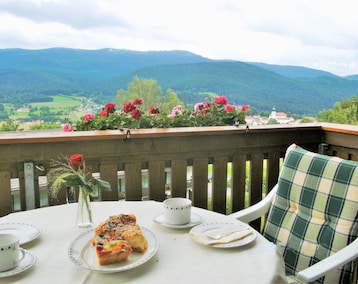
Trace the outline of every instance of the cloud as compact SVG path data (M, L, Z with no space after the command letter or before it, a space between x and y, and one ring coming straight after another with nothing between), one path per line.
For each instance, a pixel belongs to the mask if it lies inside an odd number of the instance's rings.
M118 26L128 27L128 23L120 18L114 11L103 9L104 8L100 5L101 1L88 1L84 0L68 1L52 1L18 0L13 1L7 1L0 3L0 11L5 11L13 16L28 20L32 22L40 24L49 23L56 23L71 27L75 29L85 29Z
M52 47L65 47L95 49L108 47L120 49L145 50L161 50L182 49L215 59L231 59L243 61L259 61L267 63L305 66L329 71L339 75L358 74L358 35L356 31L358 19L355 14L355 0L328 1L324 0L274 0L270 1L260 0L150 0L75 0L1 0L0 5L0 48L19 48L38 49Z

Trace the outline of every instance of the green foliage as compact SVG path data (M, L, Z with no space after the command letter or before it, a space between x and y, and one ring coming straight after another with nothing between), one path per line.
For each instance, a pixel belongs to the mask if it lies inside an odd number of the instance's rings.
M358 95L353 95L351 100L347 99L343 99L342 102L335 102L333 109L323 110L320 112L318 117L319 121L344 124L358 125Z
M311 123L314 121L310 118L306 117L304 118L302 118L300 122L301 123Z
M132 101L137 98L141 98L143 101L143 109L149 109L150 105L159 105L162 101L163 97L161 88L157 85L157 81L152 79L142 79L135 75L132 82L128 86L127 91L119 90L117 94L116 101L119 104L124 104L129 101Z
M272 118L271 117L268 121L268 124L279 124L279 123L276 119Z
M58 123L42 123L38 124L34 124L30 125L30 130L34 130L49 129L57 129L61 128L62 125Z
M17 122L10 119L8 119L1 125L0 130L1 131L16 131L21 130L23 129L19 129L19 124Z
M174 106L179 105L184 105L184 103L179 99L177 95L172 89L168 88L166 94L165 102L161 104L161 109L162 107L163 112L167 112L169 113Z

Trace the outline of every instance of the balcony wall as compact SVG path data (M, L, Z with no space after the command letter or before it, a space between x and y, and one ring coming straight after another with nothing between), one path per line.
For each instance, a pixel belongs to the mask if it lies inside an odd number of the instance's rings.
M69 156L74 153L82 153L85 157L87 167L103 179L110 182L112 191L101 193L100 200L118 200L122 186L121 182L125 179L125 200L142 200L145 195L150 199L161 201L165 199L169 187L171 196L187 196L188 189L194 205L223 213L230 213L241 209L262 199L266 191L271 189L277 181L280 165L286 149L293 142L309 150L324 153L358 161L358 127L329 124L302 124L300 125L283 125L261 126L247 128L243 126L158 129L120 130L93 131L85 132L39 131L8 133L0 133L0 217L13 211L13 188L10 183L15 179L19 184L20 210L27 210L40 207L40 179L45 176L50 167L51 160L56 159L62 155ZM55 199L49 198L49 206L66 202L66 195L64 191ZM148 175L147 188L143 188L143 171ZM212 167L212 179L209 175L209 167ZM188 178L189 167L192 173Z

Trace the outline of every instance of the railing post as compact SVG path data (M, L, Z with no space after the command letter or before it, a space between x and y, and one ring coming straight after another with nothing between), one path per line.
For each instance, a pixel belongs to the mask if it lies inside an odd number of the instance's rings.
M320 143L318 147L318 153L320 154L327 155L327 151L329 146L329 144L325 143Z
M24 169L25 189L26 210L35 209L35 192L34 173L34 163L29 161L28 162L24 162Z
M0 217L4 216L12 212L12 198L11 187L11 183L10 179L11 175L9 171L0 171L0 185L1 183L0 192Z

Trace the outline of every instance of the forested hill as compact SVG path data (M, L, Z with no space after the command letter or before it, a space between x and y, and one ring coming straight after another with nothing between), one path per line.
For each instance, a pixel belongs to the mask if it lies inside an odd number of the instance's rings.
M9 102L16 102L20 104L31 102L48 100L51 95L66 94L94 97L101 102L109 100L114 100L117 90L127 88L128 83L132 81L134 76L144 78L155 79L162 88L164 93L167 88L172 88L185 103L195 103L206 98L208 92L226 95L230 101L239 104L249 104L254 107L264 110L269 110L274 106L280 111L302 114L316 114L323 109L331 108L335 102L340 101L344 98L351 98L353 94L358 94L358 84L357 75L344 78L324 71L296 66L282 66L259 63L247 63L235 61L223 61L213 60L185 51L156 51L144 52L125 50L106 49L96 50L85 50L58 48L41 50L5 49L0 50L0 103Z

